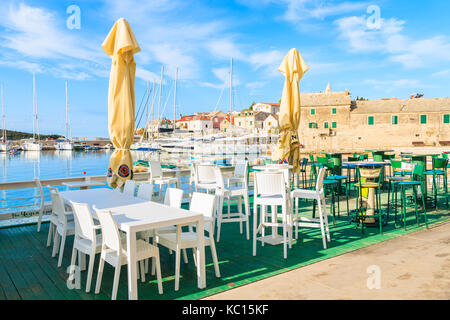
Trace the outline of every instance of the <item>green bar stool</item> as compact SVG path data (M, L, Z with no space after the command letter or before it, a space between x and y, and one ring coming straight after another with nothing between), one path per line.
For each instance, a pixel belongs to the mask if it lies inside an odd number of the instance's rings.
M304 190L305 189L307 188L306 170L308 162L308 160L307 158L303 158L300 163L300 174L302 182L301 181Z
M367 218L378 218L379 226L380 233L382 233L382 221L381 198L381 180L383 169L383 167L376 168L372 169L358 167L357 170L358 182L353 185L358 189L356 203L357 207L356 210L356 216L358 224L361 223L362 228L362 232L364 232L364 228L365 222ZM363 210L362 201L363 194L362 193L362 189L370 189L374 189L375 195L375 206L374 215L367 216L366 212ZM362 170L364 173L361 177L361 172ZM368 194L370 191L368 190Z
M395 224L397 221L397 187L399 182L412 180L412 170L404 170L407 168L402 166L402 161L395 160L391 160L391 165L393 172L393 176L387 176L386 179L388 182L388 198L387 217L389 218L390 211L391 207L394 208L395 220ZM408 163L407 165L412 165ZM392 200L391 198L392 195Z
M433 188L434 198L436 209L438 208L438 204L437 200L439 192L440 186L440 178L442 175L443 181L443 192L442 192L445 196L446 200L447 210L449 207L448 194L447 177L447 173L448 159L442 158L436 158L432 157L432 170L428 170L423 173L426 175L433 175Z
M406 205L407 207L406 198L406 190L408 187L412 187L414 198L414 203L416 219L418 226L420 226L417 208L417 192L416 188L420 188L422 201L422 205L424 216L424 220L427 229L428 225L427 219L425 201L425 192L424 194L425 183L424 166L420 164L415 164L413 169L412 176L412 180L408 181L398 181L397 183L401 190L402 215L403 219L403 226L406 231Z
M338 202L338 217L340 217L340 205L339 196L342 190L342 187L344 187L346 196L347 213L350 215L349 204L349 195L348 176L333 174L337 171L340 171L340 167L336 166L334 162L331 161L326 164L328 169L332 174L328 176L327 174L326 179L339 182L336 186L337 190ZM343 186L343 180L345 180L345 184Z

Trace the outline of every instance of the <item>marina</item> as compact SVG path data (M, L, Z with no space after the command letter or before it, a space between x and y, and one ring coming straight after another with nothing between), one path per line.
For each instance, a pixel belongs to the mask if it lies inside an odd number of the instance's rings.
M438 27L445 30L444 2L441 11L413 0L402 6L393 2L293 1L182 2L92 1L73 4L8 0L0 14L0 300L152 300L155 311L172 318L206 315L275 318L283 316L273 300L290 300L293 312L317 307L293 305L300 300L349 300L450 299L448 267L450 251L450 99L446 85L449 41L435 25L422 22L432 12L442 18ZM197 302L170 302L161 300L209 300Z

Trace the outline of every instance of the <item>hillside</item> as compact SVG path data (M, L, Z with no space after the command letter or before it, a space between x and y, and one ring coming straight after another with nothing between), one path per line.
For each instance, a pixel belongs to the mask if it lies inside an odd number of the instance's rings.
M23 132L9 130L6 130L7 141L8 140L12 141L15 140L25 139L32 138L34 134ZM63 138L63 136L55 134L45 135L41 134L40 137L41 140L50 139L54 139Z

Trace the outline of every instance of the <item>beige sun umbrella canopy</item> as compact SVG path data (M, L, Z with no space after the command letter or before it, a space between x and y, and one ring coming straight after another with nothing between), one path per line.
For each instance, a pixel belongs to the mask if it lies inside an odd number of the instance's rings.
M115 23L102 45L103 50L111 57L112 61L109 84L108 101L108 116L109 136L115 148L115 150L110 159L107 180L109 185L115 188L123 185L127 179L132 179L133 175L133 166L132 157L129 148L133 142L135 122L135 93L134 89L136 66L133 55L141 50L137 42L128 22L124 19L120 17Z
M298 172L299 168L299 148L298 129L300 121L300 101L299 82L303 76L309 69L302 57L297 49L293 48L287 54L283 60L278 70L285 75L285 82L280 105L279 120L279 125L281 129L281 135L277 147L272 156L272 160L281 160L293 164L293 172Z

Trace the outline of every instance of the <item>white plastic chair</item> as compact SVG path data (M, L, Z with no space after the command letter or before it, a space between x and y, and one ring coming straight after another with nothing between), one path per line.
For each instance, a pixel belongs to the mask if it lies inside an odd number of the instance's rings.
M136 181L134 180L126 180L125 183L123 190L123 193L131 196L135 196Z
M317 177L315 190L299 189L293 190L291 193L291 203L292 203L294 212L293 223L296 229L295 239L298 239L298 227L320 228L321 230L324 250L327 248L327 242L331 241L330 236L326 206L325 195L323 185L323 181L326 170L326 168L321 168ZM311 199L316 200L318 204L319 218L300 217L298 205L299 199Z
M163 177L163 173L161 165L162 164L158 161L149 161L150 176L149 181L150 183L155 184L159 186L158 196L161 200L162 196L162 186L166 184L168 188L171 185L175 185L175 187L178 187L179 183L179 181L177 177Z
M225 176L224 179L227 185L230 186L234 183L242 184L243 185L244 183L247 184L247 179L249 167L248 162L248 160L244 160L242 161L238 161L235 165L234 171L232 176Z
M207 193L209 193L216 190L217 187L215 173L215 167L217 166L205 164L197 164L195 168L195 175L194 179L195 185L195 192L202 190L206 190Z
M71 266L75 266L77 255L78 252L79 256L79 265L80 269L84 269L84 256L82 259L82 255L89 255L89 262L86 286L86 292L90 292L93 270L94 269L95 255L101 252L102 239L101 234L97 234L97 230L100 230L100 225L95 225L92 214L87 203L78 203L70 201L74 213L75 223L75 234L71 262Z
M45 202L44 199L44 193L43 188L41 184L39 179L35 179L36 187L38 188L40 197L40 206L38 219L37 228L37 232L40 232L41 222L42 224L42 219L44 211L47 206L51 206L51 202ZM49 230L50 233L49 233L51 236L51 228ZM47 246L51 245L50 244L49 240ZM50 224L51 222L51 218L53 217L50 217ZM51 227L51 223L50 226Z
M118 286L120 275L121 266L127 264L127 258L128 254L127 250L126 239L121 239L117 225L110 211L106 210L98 210L94 205L101 226L102 234L102 247L95 292L97 295L100 291L104 265L105 261L112 265L115 269L112 293L112 300L116 300ZM156 260L156 269L158 286L158 290L161 295L163 292L160 266L159 249L155 246L143 240L136 240L136 257L138 262L140 262L142 281L145 281L144 274L144 269L143 260L154 257Z
M288 195L285 183L285 178L283 172L279 171L273 172L268 171L266 172L255 172L254 203L253 246L253 256L256 256L257 240L262 241L262 247L269 237L275 238L274 233L270 236L265 236L265 227L272 227L272 233L276 232L277 228L281 226L283 229L283 240L284 258L287 259L287 243L291 249L292 244L292 215L290 209L290 199ZM266 212L268 206L272 206L272 211L270 215ZM258 225L258 205L260 205L260 220ZM281 214L277 213L278 206L281 206L282 210ZM282 223L277 222L280 216L282 219ZM257 236L260 231L263 235L258 238ZM266 220L270 216L272 221Z
M64 250L65 245L66 237L75 234L75 224L73 220L71 221L68 220L63 199L60 196L56 188L49 188L52 201L52 209L55 214L56 212L57 220L55 221L54 236L54 242L53 246L52 257L55 257L59 250L58 267L61 266Z
M246 224L247 240L250 240L249 219L250 208L248 192L247 179L240 180L242 186L233 188L229 185L225 185L224 178L219 167L215 167L216 186L217 184L216 193L218 197L217 214L217 242L220 242L221 224L223 223L240 222L240 233L243 233L242 223L245 222ZM233 199L237 200L238 213L231 213L230 206ZM228 204L228 209L227 214L223 213L223 203L225 200ZM244 212L242 212L242 197L244 201Z
M205 219L204 229L208 234L204 239L205 246L210 246L215 270L216 277L220 277L220 273L214 239L214 223L215 195L194 192L191 201L189 210L195 212L203 214ZM187 232L182 232L181 225L176 225L176 233L165 233L159 235L159 243L167 248L176 252L175 273L175 291L179 290L180 258L180 250L190 248L195 249L197 246L197 233L193 232L192 228Z
M140 184L138 189L137 196L138 198L150 201L152 200L153 190L153 185L149 183L144 183Z

